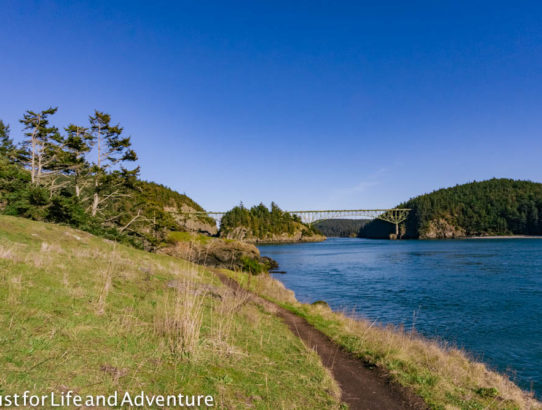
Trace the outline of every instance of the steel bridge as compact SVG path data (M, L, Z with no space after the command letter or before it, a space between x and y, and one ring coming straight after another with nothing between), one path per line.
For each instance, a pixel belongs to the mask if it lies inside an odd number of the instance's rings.
M399 224L406 220L411 209L407 208L394 208L390 209L367 209L345 210L310 210L284 211L299 217L301 221L308 224L312 224L318 221L330 219L380 219L395 225L395 234L399 236ZM219 225L222 217L227 212L216 212L210 211L208 212L187 212L187 214L206 216L212 217Z

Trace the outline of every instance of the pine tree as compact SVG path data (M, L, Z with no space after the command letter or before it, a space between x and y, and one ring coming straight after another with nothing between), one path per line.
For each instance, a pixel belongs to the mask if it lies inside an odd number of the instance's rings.
M119 196L126 195L121 190L122 185L129 182L135 178L139 171L139 167L129 171L121 166L125 161L132 162L137 160L137 155L131 148L131 144L130 137L122 137L123 128L118 125L111 125L111 119L110 115L96 110L94 116L90 116L90 131L95 141L97 153L97 158L94 168L94 184L93 201L91 207L91 212L92 216L96 215L100 206L105 202Z
M19 156L17 148L14 144L12 139L10 137L10 127L1 120L0 121L0 154L6 158L11 162L16 162Z
M91 150L94 142L94 139L87 128L71 124L64 129L66 130L65 147L66 151L65 162L66 173L73 176L73 184L76 198L81 198L83 188L88 185L91 168L90 164L86 157Z
M58 171L58 161L62 151L63 140L57 128L49 125L49 121L48 117L56 113L58 107L51 108L38 112L28 110L20 121L24 126L26 138L22 145L26 150L26 157L31 173L31 184L40 185L46 171Z

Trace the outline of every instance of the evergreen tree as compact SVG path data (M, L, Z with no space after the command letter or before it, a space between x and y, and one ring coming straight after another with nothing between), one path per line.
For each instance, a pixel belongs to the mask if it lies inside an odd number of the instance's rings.
M65 168L67 173L73 176L73 184L76 198L81 198L83 188L88 185L91 168L90 164L86 157L91 150L94 142L94 139L87 128L71 124L65 128L66 133L65 144L66 153L65 160Z
M91 134L95 141L97 153L97 160L93 167L94 177L93 201L91 207L91 215L96 216L98 210L105 202L126 194L122 189L122 185L129 182L138 175L139 167L129 171L121 166L125 162L132 162L137 160L137 155L131 148L131 142L130 137L122 137L123 128L118 125L111 125L111 119L110 115L96 110L94 116L90 116L90 128Z
M40 186L47 171L53 172L58 170L57 166L57 162L62 153L63 139L56 127L50 126L48 117L56 113L58 107L51 108L38 112L28 110L20 121L24 126L26 138L22 144L26 152L25 158L31 173L31 183Z
M10 137L10 127L1 120L0 121L0 154L6 158L11 162L15 162L18 158L18 152L17 148L14 144L12 139Z

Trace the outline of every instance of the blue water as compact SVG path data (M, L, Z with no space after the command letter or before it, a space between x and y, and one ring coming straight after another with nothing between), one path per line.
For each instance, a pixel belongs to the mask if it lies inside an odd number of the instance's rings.
M261 255L273 257L288 274L274 276L296 293L297 298L304 303L325 299L334 310L342 310L380 322L402 325L407 329L414 327L420 333L431 338L442 339L466 350L475 358L508 375L527 391L533 389L540 398L542 391L542 239L487 239L443 241L398 241L333 238L321 243L260 246Z

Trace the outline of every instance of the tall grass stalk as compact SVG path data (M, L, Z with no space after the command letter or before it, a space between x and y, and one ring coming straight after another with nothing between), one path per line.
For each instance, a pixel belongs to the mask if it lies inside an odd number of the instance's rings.
M199 292L196 285L193 281L186 279L182 279L165 297L163 306L157 310L157 314L155 318L154 327L157 334L163 337L172 356L176 358L186 358L192 360L197 359L200 346L200 336L203 318L204 302L204 295Z

